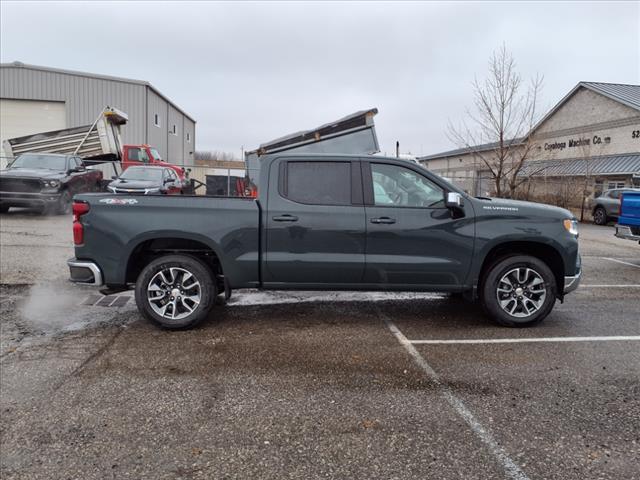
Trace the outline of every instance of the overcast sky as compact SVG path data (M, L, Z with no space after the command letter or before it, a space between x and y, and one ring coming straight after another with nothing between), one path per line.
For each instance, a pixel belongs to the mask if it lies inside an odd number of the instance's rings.
M540 107L548 110L580 80L640 84L640 10L638 2L578 2L556 3L491 2L427 3L416 2L226 3L202 2L71 2L17 3L1 0L1 62L12 61L147 80L197 120L196 147L237 152L298 130L311 128L364 108L377 107L376 127L382 150L391 153L398 139L403 152L430 154L456 147L445 136L447 121L459 122L472 99L471 80L485 76L489 55L504 42L513 54L524 78L540 73L546 78Z

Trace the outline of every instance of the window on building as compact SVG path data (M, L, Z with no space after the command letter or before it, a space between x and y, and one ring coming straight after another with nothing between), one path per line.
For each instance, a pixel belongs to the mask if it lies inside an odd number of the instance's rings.
M158 113L154 114L154 124L156 127L160 127L160 121Z
M623 181L610 181L609 183L608 181L608 185L607 189L625 188L625 182Z
M190 134L188 131L186 134L186 140L189 144L191 140Z
M597 180L599 181L595 181L594 186L594 197L597 198L601 196L604 189L602 180Z
M351 162L288 162L287 169L284 196L293 201L306 204L321 205L351 205Z

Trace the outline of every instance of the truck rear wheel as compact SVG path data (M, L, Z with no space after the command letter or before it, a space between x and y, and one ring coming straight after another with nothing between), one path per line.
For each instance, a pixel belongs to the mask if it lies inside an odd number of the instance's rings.
M550 312L555 304L556 294L556 284L554 274L547 265L537 258L523 255L506 257L492 265L485 276L481 287L480 296L485 311L498 323L504 326L515 327L529 327L542 321Z
M147 319L164 328L171 329L183 329L193 327L206 318L210 312L217 294L216 286L210 270L197 258L185 255L166 255L153 260L143 269L136 282L135 295L138 309Z

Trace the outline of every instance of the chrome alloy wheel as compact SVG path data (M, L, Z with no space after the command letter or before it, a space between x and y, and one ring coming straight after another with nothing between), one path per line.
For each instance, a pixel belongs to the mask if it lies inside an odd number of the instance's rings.
M546 297L546 287L543 279L541 275L533 269L526 267L518 267L507 272L499 281L496 292L499 305L505 312L514 317L521 318L525 318L530 316L537 312L543 305Z
M149 304L155 313L162 317L173 320L183 319L189 315L197 308L200 303L201 288L200 284L194 275L186 269L177 267L170 267L162 270L155 274L147 285L147 297Z

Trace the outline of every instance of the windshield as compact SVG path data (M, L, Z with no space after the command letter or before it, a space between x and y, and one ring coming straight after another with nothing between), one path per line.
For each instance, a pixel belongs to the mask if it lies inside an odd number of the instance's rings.
M45 169L61 171L65 170L67 158L63 156L55 156L43 154L42 155L36 154L25 154L20 156L11 164L10 168L22 168Z
M157 160L161 161L162 159L159 153L158 152L155 148L150 148L150 150L152 157L156 160Z
M163 169L159 168L147 168L129 167L120 177L120 179L128 180L133 181L153 181L160 182L162 179Z

